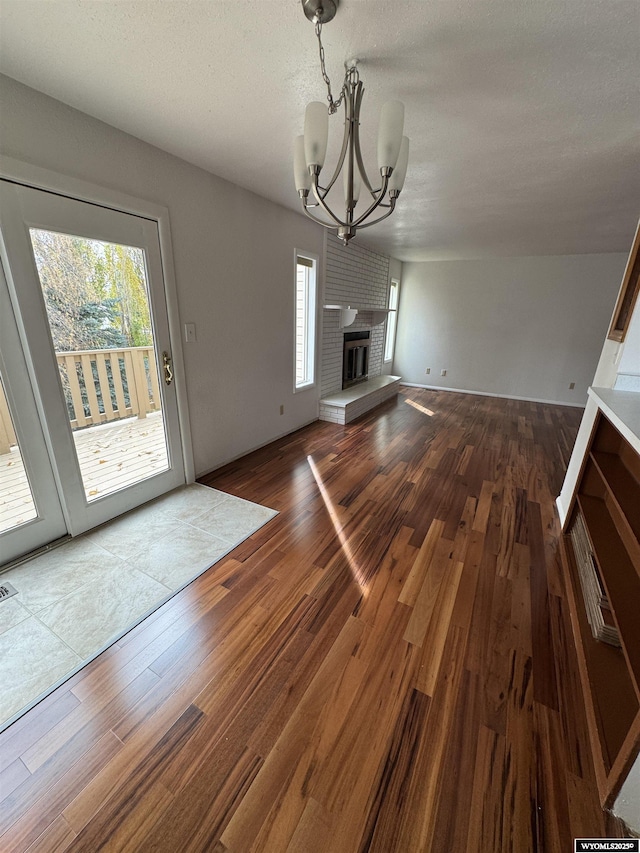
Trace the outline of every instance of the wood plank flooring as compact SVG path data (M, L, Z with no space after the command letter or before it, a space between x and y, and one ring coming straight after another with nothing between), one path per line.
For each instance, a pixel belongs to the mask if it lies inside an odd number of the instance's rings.
M0 736L0 848L4 851L207 851L211 853L423 853L445 851L566 853L575 836L621 835L622 827L599 808L558 551L559 528L554 505L579 422L580 410L523 402L406 388L397 398L346 427L318 422L203 479L204 483L280 510L279 515Z

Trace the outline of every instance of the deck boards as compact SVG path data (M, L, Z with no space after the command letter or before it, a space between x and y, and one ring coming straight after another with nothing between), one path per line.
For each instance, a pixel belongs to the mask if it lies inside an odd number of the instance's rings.
M4 757L0 847L5 851L198 851L216 853L428 853L437 850L525 853L561 853L572 848L572 837L622 834L621 825L599 809L562 578L556 562L559 528L554 509L581 411L533 403L405 388L398 398L346 427L319 422L204 477L205 483L280 510L268 530L260 530L0 736L0 757Z
M131 418L75 431L73 434L86 493L89 499L107 494L143 479L166 468L167 458L162 413L149 413L145 419ZM0 455L0 532L34 518L36 514L22 457L19 449L16 445L8 453Z

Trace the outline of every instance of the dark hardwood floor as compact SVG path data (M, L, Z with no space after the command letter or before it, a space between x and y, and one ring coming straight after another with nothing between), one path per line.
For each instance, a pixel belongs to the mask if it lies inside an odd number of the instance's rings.
M449 851L567 853L574 837L623 834L616 821L599 808L558 550L559 528L554 506L582 411L533 403L404 388L399 397L347 427L318 422L203 479L204 483L280 510L277 517L3 733L0 737L0 846L3 851L209 851L213 853L409 853Z

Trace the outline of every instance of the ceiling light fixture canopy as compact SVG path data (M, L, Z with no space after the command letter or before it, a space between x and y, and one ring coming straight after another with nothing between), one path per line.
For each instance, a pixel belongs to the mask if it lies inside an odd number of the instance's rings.
M296 137L294 151L294 171L296 187L306 215L323 226L334 230L345 245L355 236L357 229L371 226L390 216L393 212L404 183L409 156L409 139L403 135L404 105L399 101L390 101L384 104L380 119L377 150L380 186L373 188L364 167L359 137L360 111L364 90L357 67L357 59L345 63L345 75L340 96L334 100L325 67L324 50L321 39L322 25L334 19L338 0L301 0L306 17L314 23L319 45L321 72L328 91L328 106L322 102L311 102L306 109L303 135ZM345 118L343 144L334 173L326 186L320 186L320 175L325 160L328 138L328 117L336 112L344 103ZM342 171L343 177L345 211L338 216L328 205L327 196ZM360 216L355 214L362 183L373 200ZM309 208L320 208L328 218L329 222L311 212ZM384 213L369 221L369 217L380 208L386 209ZM310 203L311 189L316 202Z

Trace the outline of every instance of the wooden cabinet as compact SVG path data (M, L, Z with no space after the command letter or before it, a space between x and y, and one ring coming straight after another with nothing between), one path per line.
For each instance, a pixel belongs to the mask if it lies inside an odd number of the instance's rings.
M564 529L563 546L570 609L577 650L599 792L603 806L611 806L640 748L640 456L603 414L599 411ZM595 638L585 605L583 568L585 555L576 544L576 530L583 531L585 527L594 571L608 606L608 617L617 632L619 646Z

